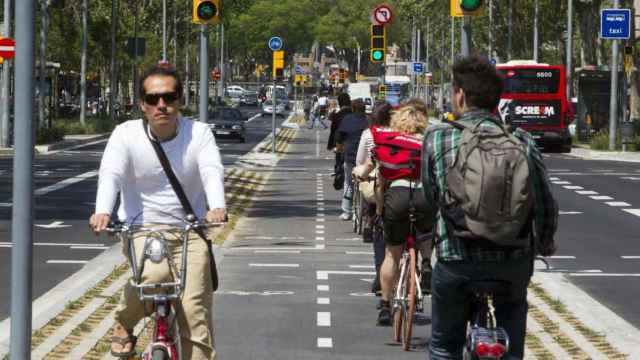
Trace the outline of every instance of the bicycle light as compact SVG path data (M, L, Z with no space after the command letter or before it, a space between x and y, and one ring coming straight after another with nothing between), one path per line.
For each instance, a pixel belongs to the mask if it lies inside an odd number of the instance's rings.
M151 236L146 238L145 245L145 256L151 260L152 262L157 264L161 263L167 254L166 243L162 238Z
M476 355L480 358L486 358L493 359L491 358L499 359L505 354L506 348L503 344L499 343L491 343L479 342L476 344L475 351Z

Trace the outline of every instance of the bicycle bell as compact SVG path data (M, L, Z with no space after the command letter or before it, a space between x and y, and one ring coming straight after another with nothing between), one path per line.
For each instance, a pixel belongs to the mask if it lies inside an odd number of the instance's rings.
M168 253L167 248L166 242L164 238L162 238L160 234L150 234L145 241L144 253L145 257L149 259L154 263L158 264L162 262L166 258Z

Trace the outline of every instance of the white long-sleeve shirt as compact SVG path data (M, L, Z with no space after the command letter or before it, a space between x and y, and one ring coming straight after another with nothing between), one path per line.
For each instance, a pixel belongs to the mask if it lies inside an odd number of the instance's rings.
M109 138L100 166L96 206L96 213L112 213L119 191L121 200L117 218L123 221L139 223L176 224L185 216L183 208L169 181L145 132L141 120L131 120L117 126ZM219 151L211 131L206 124L179 118L177 136L161 145L196 214L200 219L205 216L207 202L210 209L225 208L224 185L224 171ZM179 219L166 215L171 214Z

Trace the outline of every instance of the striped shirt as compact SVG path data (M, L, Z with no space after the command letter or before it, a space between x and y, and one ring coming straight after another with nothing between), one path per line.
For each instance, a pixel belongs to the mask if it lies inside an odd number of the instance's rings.
M447 187L446 180L448 169L454 164L461 135L461 131L447 124L443 124L429 129L425 135L423 143L422 170L422 179L427 199L444 199ZM525 131L518 129L513 134L527 144L527 153L529 160L535 203L534 202L533 234L536 248L549 248L553 243L553 237L557 227L558 209L557 204L552 195L550 186L542 156L536 146L534 139ZM521 249L506 251L502 249L481 247L474 243L460 239L450 234L442 214L439 210L437 213L435 234L436 238L436 252L438 259L445 261L465 261L469 260L486 261L500 261L523 256L530 253L530 249ZM495 117L486 111L475 110L466 113L458 122L468 126L472 126L484 118ZM497 126L488 121L480 126ZM437 204L436 200L427 203Z

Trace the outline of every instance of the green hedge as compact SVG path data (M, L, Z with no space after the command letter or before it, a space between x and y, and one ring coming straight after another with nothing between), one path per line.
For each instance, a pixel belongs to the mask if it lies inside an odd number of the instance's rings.
M609 150L609 131L603 131L591 137L589 143L591 149L596 150ZM640 150L640 135L636 135L634 138L632 143L628 144L627 149L629 151L636 151ZM620 134L618 133L616 140L616 150L622 150L622 146Z

